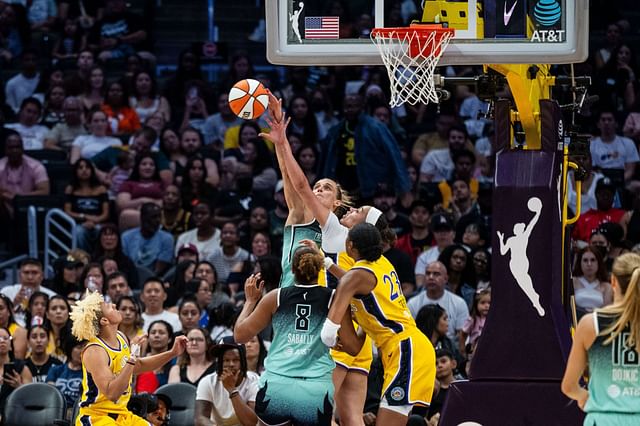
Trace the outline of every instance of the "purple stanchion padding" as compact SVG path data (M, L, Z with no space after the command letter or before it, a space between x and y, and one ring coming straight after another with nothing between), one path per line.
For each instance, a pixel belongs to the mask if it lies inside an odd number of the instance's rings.
M450 389L441 419L443 425L457 425L465 421L475 421L481 425L571 425L580 423L582 414L575 404L560 393L560 384L571 344L570 327L567 312L562 303L562 256L563 248L559 188L562 153L518 150L500 153L497 157L493 206L491 308L471 364L470 381L457 384Z

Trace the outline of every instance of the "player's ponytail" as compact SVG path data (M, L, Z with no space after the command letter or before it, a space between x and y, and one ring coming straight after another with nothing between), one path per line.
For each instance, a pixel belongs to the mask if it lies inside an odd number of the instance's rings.
M604 343L609 345L629 324L630 328L630 333L626 344L632 348L640 345L640 255L633 253L625 253L617 258L613 263L612 273L618 284L623 295L622 300L608 307L597 310L598 313L614 317L616 317L612 324L600 333L600 335L609 335Z
M292 271L294 274L296 281L301 284L313 284L317 283L318 275L324 264L324 258L319 250L306 246L302 246L294 252L292 263Z

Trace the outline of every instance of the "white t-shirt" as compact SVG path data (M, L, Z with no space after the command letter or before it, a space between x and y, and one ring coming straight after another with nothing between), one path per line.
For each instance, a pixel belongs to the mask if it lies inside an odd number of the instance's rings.
M594 166L606 169L624 169L626 164L640 161L637 148L631 139L617 135L612 142L603 142L600 137L596 137L591 140L590 149L592 160Z
M6 296L12 301L13 301L19 292L22 287L22 284L16 284L14 285L6 286L1 289L0 292ZM25 312L21 310L14 313L14 319L19 326L25 327ZM57 293L45 287L41 286L37 289L32 291L40 291L46 294L50 297L57 295Z
M440 182L449 178L454 168L449 149L447 148L431 150L424 158L421 164L420 173L422 174L433 175L432 182Z
M110 146L121 146L122 142L116 138L108 136L104 136L100 137L89 134L90 135L80 135L72 142L72 147L80 147L80 157L86 159L90 159L94 156Z
M592 209L597 209L597 203L595 195L595 191L598 180L604 177L601 173L593 172L594 176L590 186L586 193L581 193L581 213L584 213ZM569 178L567 179L569 199L568 201L570 209L574 212L576 212L577 193L570 175L573 175L573 170L569 170ZM583 186L584 188L584 181Z
M345 245L349 229L340 223L336 215L331 211L324 226L321 226L322 234L322 250L328 254L335 254L347 251Z
M19 123L14 123L10 124L6 124L5 127L14 130L19 133L22 139L24 150L36 150L43 149L45 136L48 134L49 130L46 126L41 125L25 126Z
M456 333L461 330L465 322L469 316L469 310L466 303L463 298L445 289L444 293L440 299L435 300L428 297L426 291L421 292L409 300L408 307L414 319L423 306L437 304L445 310L448 316L449 324L447 335L454 343L457 342L456 337Z
M185 232L179 235L175 248L175 255L177 256L180 248L185 244L191 244L195 245L198 251L198 255L200 259L206 259L210 257L215 249L220 247L220 240L221 232L219 229L215 228L213 236L209 239L205 241L198 240L197 233L197 228Z
M180 331L182 328L179 318L178 314L164 310L160 314L152 315L146 313L142 313L143 322L143 330L148 333L148 328L150 324L157 320L163 320L169 323L172 327L174 333Z
M240 421L236 415L228 392L224 387L221 381L218 380L217 373L213 373L204 377L198 384L196 395L196 400L206 401L212 403L212 408L210 418L216 426L241 426ZM247 376L237 388L239 394L239 398L246 402L255 402L257 393L259 389L259 376L253 372L247 372Z
M12 108L15 113L18 113L23 100L33 95L40 81L40 74L38 73L32 78L26 78L21 72L8 81L5 87L6 103Z

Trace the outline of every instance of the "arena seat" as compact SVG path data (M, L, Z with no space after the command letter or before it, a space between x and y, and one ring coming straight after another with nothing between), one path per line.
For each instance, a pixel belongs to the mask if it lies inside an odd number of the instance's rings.
M67 155L66 151L61 150L47 149L41 149L39 150L30 150L26 152L26 155L42 162L45 167L50 163L68 163L67 159Z
M173 426L189 426L193 425L195 412L196 387L187 383L173 383L163 385L156 390L155 394L161 394L170 398L172 402L172 407L170 411L170 424Z
M64 419L66 411L65 400L61 393L52 385L44 383L31 383L22 386L16 389L8 396L4 409L3 424L7 426L39 426L56 425L61 424L59 420Z

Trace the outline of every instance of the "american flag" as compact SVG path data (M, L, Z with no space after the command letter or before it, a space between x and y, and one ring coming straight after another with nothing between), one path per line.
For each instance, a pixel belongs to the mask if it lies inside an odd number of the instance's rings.
M304 35L305 39L339 39L339 16L332 16L330 17L305 17L305 33Z

